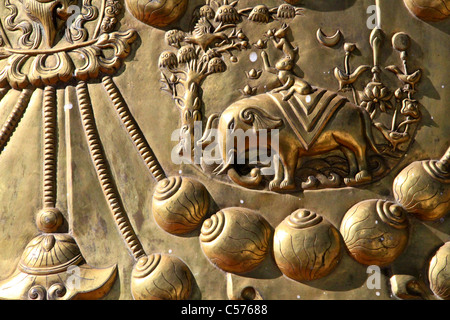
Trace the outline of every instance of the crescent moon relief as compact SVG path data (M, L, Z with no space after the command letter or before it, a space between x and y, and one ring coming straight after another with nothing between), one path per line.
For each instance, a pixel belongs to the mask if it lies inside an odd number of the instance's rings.
M341 40L342 36L342 34L340 30L338 29L335 33L334 35L330 36L325 35L325 33L319 27L316 34L318 42L327 47L332 47L336 45Z

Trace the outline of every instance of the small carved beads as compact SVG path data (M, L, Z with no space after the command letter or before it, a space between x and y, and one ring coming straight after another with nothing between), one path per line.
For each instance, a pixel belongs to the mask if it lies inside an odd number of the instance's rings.
M283 220L275 230L274 239L274 255L276 263L285 276L297 281L309 281L321 278L329 274L337 265L341 256L341 242L339 233L337 229L327 221L317 214L304 209L299 209Z
M410 213L422 220L434 220L439 219L448 213L450 209L450 173L444 173L437 164L440 162L431 160L432 161L417 161L412 163L400 172L394 181L393 188L395 199Z
M135 300L186 300L190 298L194 282L194 277L188 266L180 259L174 256L157 254L151 254L153 255L141 257L133 268L131 280L131 292Z
M409 236L409 224L407 219L405 210L399 205L390 201L380 200L366 200L355 205L347 211L342 221L340 230L350 255L357 261L366 265L372 265L385 266L393 262L403 251L407 244Z
M203 252L212 264L227 272L236 273L246 273L256 268L265 258L269 250L269 245L272 233L270 225L262 216L255 212L248 209L236 207L223 209L204 221L201 230L200 241Z
M188 0L163 0L159 1L147 0L126 0L127 8L134 17L140 21L154 27L165 27L181 18L184 14L187 8Z
M446 19L450 14L450 0L403 0L406 6L412 14L421 19L425 21L438 21Z
M188 233L196 229L202 222L209 209L209 202L210 204L209 194L204 185L197 181L189 178L176 176L161 180L157 185L156 190L153 196L152 208L154 219L161 228L167 232L175 235Z
M431 259L429 267L428 276L430 284L430 287L434 294L438 297L445 300L450 300L450 241L441 246L433 258Z

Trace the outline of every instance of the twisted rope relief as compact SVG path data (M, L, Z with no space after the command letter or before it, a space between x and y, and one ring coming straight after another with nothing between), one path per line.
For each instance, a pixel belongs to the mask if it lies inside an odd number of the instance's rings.
M137 261L145 253L141 243L136 235L134 230L125 211L120 197L110 172L109 164L104 154L103 147L98 133L88 89L86 82L80 81L76 88L82 122L86 137L92 161L93 161L98 178L104 194L119 230L129 249Z

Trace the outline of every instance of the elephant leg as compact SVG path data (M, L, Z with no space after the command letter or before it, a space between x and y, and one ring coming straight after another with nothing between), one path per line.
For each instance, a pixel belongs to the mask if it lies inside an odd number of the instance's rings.
M361 183L371 181L372 177L369 171L368 165L367 162L367 156L366 151L367 147L365 143L361 143L363 144L359 144L357 149L356 150L356 157L358 164L359 169L360 171L355 175L355 179L357 183Z
M357 174L359 169L355 154L354 155L353 151L344 146L341 149L348 161L349 165L349 172L348 176L344 179L344 183L347 184L351 184L355 179L356 174Z
M349 176L344 179L344 183L349 186L366 182L373 180L368 169L366 152L367 148L367 143L362 135L360 136L340 136L335 135L334 137L341 146L341 149L344 153L349 162Z
M280 183L280 188L284 190L294 189L295 187L295 180L294 178L298 160L298 153L296 149L295 152L292 152L282 157L282 162L284 159L284 180Z
M275 173L274 178L269 184L269 190L275 190L279 189L280 185L283 180L284 174L284 168L279 156L277 154L273 156L273 164L275 169Z

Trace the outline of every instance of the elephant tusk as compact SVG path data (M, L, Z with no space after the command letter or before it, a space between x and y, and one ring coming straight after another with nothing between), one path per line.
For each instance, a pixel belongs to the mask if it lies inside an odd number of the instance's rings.
M221 175L222 174L229 169L232 164L233 164L236 152L238 152L234 149L230 149L227 156L222 162L213 172L214 173L217 175Z

